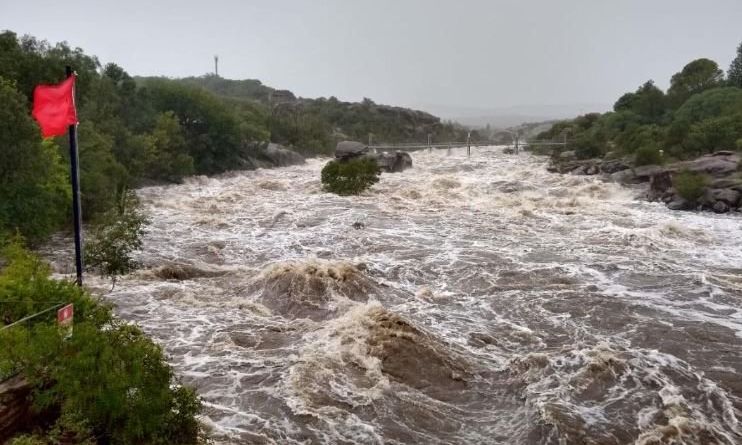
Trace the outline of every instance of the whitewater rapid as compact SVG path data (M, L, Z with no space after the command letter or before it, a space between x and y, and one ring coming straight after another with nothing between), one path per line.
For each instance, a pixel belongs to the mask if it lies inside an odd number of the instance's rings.
M119 316L139 324L161 344L183 382L197 387L206 407L203 418L217 442L261 444L408 444L671 444L742 443L742 222L740 216L668 211L663 205L635 199L640 191L585 176L566 176L545 172L545 158L503 154L501 147L476 148L468 159L465 149L413 152L414 169L384 176L371 190L358 197L341 197L322 192L318 174L326 159L310 160L303 166L190 178L185 184L144 188L138 192L152 221L139 259L144 269L120 280L112 293L101 278L96 283Z

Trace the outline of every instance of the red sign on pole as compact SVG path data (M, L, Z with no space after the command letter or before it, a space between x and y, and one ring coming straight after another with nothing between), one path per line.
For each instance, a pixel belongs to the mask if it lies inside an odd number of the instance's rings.
M57 315L57 319L60 330L63 334L64 338L68 338L72 336L73 325L74 309L73 304L68 304L58 310Z

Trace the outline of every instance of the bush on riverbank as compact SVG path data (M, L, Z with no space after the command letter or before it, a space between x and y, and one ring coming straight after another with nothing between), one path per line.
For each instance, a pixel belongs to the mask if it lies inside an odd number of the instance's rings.
M340 195L355 195L359 194L379 181L380 170L375 160L367 158L361 158L342 162L335 160L329 162L321 171L321 181L325 190Z
M684 171L675 175L672 179L673 186L680 197L690 202L695 202L702 197L705 191L707 183L706 177L700 174L688 171Z
M636 151L635 155L634 162L636 166L653 165L661 165L664 161L663 157L655 144L650 144L641 147Z
M31 401L36 418L34 425L26 425L26 432L42 443L104 443L117 444L140 443L169 444L195 444L201 440L201 429L195 417L201 409L199 398L192 389L179 385L160 348L150 340L135 326L114 318L109 307L71 283L50 279L48 266L26 251L16 239L5 246L0 255L4 266L0 273L0 321L6 325L59 303L74 303L74 334L65 341L54 320L55 311L22 324L0 331L0 378L19 372L27 379L33 388Z

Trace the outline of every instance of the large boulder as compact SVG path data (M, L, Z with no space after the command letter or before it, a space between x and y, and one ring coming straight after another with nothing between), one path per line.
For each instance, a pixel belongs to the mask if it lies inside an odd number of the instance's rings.
M374 159L381 170L388 173L392 173L401 172L412 167L412 159L409 153L399 151L393 152L395 153L386 152L370 154L366 155L366 157Z
M664 167L657 165L647 165L633 168L633 172L636 178L639 178L642 182L649 181L652 177L662 173L666 170Z
M729 212L730 208L725 202L721 201L718 201L713 205L712 210L716 213L724 213Z
M572 151L565 151L560 153L559 156L560 159L566 161L570 160L575 160L577 159L575 151L571 150Z
M249 151L249 155L244 158L241 167L249 169L266 168L283 167L292 165L303 164L305 161L304 157L298 153L279 144L271 143L259 143L252 146Z
M733 189L712 189L710 193L712 198L716 201L721 201L731 206L735 206L739 203L740 199L740 192Z
M677 197L667 204L667 207L671 210L691 210L694 208L694 204L679 197Z
M603 173L610 174L629 169L631 167L627 163L622 160L618 159L613 159L611 160L605 160L601 163L600 168Z
M368 147L360 142L352 141L342 141L337 144L335 152L335 158L342 160L346 160L362 156L368 153L369 151Z
M649 200L655 200L664 198L672 187L672 174L668 171L662 171L650 177L649 184L649 191L647 196Z
M294 151L275 143L270 143L263 153L266 158L275 166L280 167L303 164L305 163L305 157Z

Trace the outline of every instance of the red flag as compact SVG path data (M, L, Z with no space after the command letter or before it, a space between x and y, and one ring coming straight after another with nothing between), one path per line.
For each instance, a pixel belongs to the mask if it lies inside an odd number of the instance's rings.
M77 119L73 93L74 89L75 76L73 75L57 85L40 85L35 88L34 93L33 108L32 115L38 122L40 126L44 137L59 136L63 135L67 132L69 125L73 125L77 123Z

